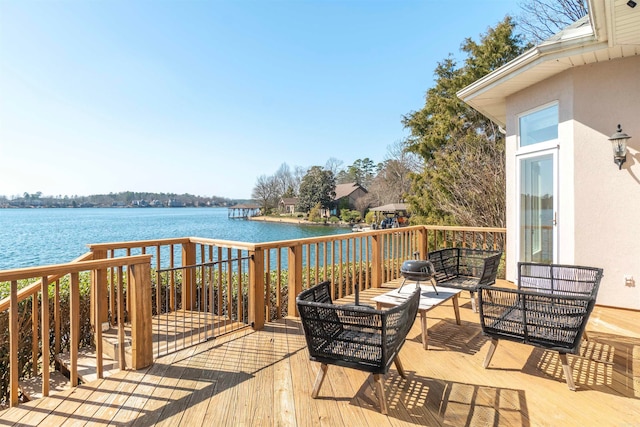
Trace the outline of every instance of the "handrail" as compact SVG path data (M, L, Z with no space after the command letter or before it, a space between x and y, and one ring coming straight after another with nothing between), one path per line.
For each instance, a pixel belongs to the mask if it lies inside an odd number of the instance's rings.
M502 227L477 227L455 226L443 226L425 225L421 225L417 227L426 228L424 229L431 230L456 231L475 232L506 232L506 228Z
M40 277L49 273L63 275L71 273L78 273L84 271L105 269L111 267L115 267L138 264L149 263L152 255L137 255L133 256L75 262L42 266L21 268L17 269L0 271L0 282L7 281L21 280L36 277Z
M399 228L389 229L372 230L363 232L356 232L324 236L296 239L276 241L256 243L255 248L260 247L260 249L273 249L281 247L285 247L302 246L307 244L311 244L330 241L336 241L355 236L362 237L374 235L391 234L399 232L405 232L414 230L418 231L424 228L424 226L419 225L417 226L412 226ZM441 226L436 229L443 229Z
M254 243L208 238L192 237L131 241L103 243L96 243L86 245L93 251L133 248L151 246L191 243L211 244L219 246L230 247L233 249L254 250L258 247L262 249L271 249L286 246L297 246L314 243L339 240L348 235L355 234L359 236L364 236L386 234L391 234L400 231L409 231L413 230L418 231L423 229L428 230L470 232L505 233L507 228L497 227L475 227L453 226L415 225L399 228L373 230L355 233L347 233L335 235L304 238Z
M41 290L42 279L38 279L37 281L21 289L17 293L17 302L20 302L32 296ZM93 252L88 252L71 261L70 263L82 262L93 259ZM0 301L0 312L9 308L10 300L10 296ZM57 273L59 274L52 274L47 277L48 282L51 283L61 278L64 274ZM13 272L18 271L15 269L13 270L6 270L2 272ZM27 278L38 277L36 276L30 276ZM0 276L0 282L3 281Z
M190 237L183 237L181 238L157 239L133 241L114 242L104 243L93 243L86 246L92 251L118 249L134 248L138 247L163 245L190 243Z
M196 243L208 245L212 245L226 247L233 249L239 249L244 250L253 251L259 243L252 243L226 240L207 238L194 237L190 237L189 240L190 243Z

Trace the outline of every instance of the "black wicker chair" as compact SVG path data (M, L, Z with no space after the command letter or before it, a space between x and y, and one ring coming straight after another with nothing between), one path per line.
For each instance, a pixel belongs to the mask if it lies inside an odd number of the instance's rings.
M420 294L418 289L400 305L387 310L376 310L368 306L338 305L331 304L330 282L323 282L299 294L296 300L304 331L311 360L322 363L311 394L313 398L317 397L329 364L356 369L373 373L381 411L385 415L387 408L382 379L394 361L401 376L406 379L398 354L413 323L418 309Z
M454 247L429 252L428 258L435 268L435 280L438 286L465 290L470 292L473 312L477 312L475 295L480 285L491 285L495 283L502 255L502 251L494 251L478 249L460 248Z
M518 289L501 288L494 286L480 286L479 291L480 318L483 334L491 338L491 345L484 362L484 368L488 366L500 339L519 342L559 352L567 384L571 390L575 390L572 372L567 360L567 353L577 354L590 315L594 306L603 271L599 268L566 265L518 263Z

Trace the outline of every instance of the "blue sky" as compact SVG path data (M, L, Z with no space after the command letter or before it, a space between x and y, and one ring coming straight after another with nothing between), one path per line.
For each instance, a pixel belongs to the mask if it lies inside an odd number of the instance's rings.
M467 36L474 39L508 15L519 14L519 0L358 0L72 1L0 0L0 195L10 196L40 191L45 195L85 195L125 191L169 192L248 199L258 176L274 174L283 162L292 167L324 166L331 156L349 165L356 159L368 157L376 162L383 161L389 146L408 135L401 123L402 116L423 107L425 91L433 85L433 70L450 52L459 57L459 46Z

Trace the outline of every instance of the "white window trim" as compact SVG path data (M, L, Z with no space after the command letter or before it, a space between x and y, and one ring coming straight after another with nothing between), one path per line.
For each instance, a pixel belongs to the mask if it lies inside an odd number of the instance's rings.
M549 154L553 156L553 165L554 183L553 187L554 193L553 210L554 214L553 235L553 263L558 263L560 249L559 240L559 174L559 150L557 145L548 149L533 151L516 157L516 197L518 201L516 204L516 228L514 236L516 256L516 261L520 261L521 257L521 240L520 233L521 209L520 196L522 181L521 161Z
M520 155L538 152L539 151L543 151L559 147L559 138L560 134L559 130L560 126L560 118L558 117L558 138L534 144L524 146L521 146L520 141L521 136L520 131L520 119L525 116L532 114L550 107L554 106L554 105L558 107L558 115L560 111L559 106L559 102L557 100L544 104L533 109L528 110L517 115L516 125L517 129L516 134L516 157Z

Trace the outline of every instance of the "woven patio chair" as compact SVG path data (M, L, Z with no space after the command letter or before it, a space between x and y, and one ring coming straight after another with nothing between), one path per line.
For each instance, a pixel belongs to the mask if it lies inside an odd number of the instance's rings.
M487 369L499 341L503 339L531 345L558 352L568 387L572 390L576 389L571 368L567 360L567 353L578 354L581 342L589 317L593 309L603 272L600 268L566 265L526 263L518 263L518 283L517 290L492 286L480 286L479 291L480 318L483 334L491 338L491 344L483 365Z
M434 278L438 286L465 290L470 292L472 310L477 313L476 295L479 285L493 285L496 281L502 255L502 251L496 251L455 247L428 252L428 258L435 270Z
M400 305L387 310L376 310L368 306L336 305L331 302L330 282L323 282L299 294L296 300L302 323L311 360L320 362L321 366L315 381L312 393L312 398L317 398L329 365L334 365L361 370L373 374L381 412L387 414L387 406L384 392L383 377L389 370L391 363L394 362L401 376L406 378L398 355L407 335L413 324L417 313L420 297L418 288Z

